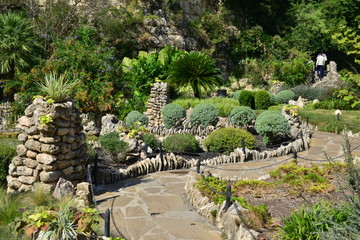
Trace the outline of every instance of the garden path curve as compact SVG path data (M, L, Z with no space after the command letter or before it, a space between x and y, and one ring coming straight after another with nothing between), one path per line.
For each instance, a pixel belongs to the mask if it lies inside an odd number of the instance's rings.
M124 180L114 184L99 186L95 189L99 209L102 213L108 208L112 209L111 232L111 236L116 237L120 236L119 231L126 239L137 240L222 240L221 231L207 222L207 220L195 212L187 201L184 189L186 181L186 175L188 171L194 171L195 169L179 170L153 173L145 176ZM221 165L214 168L207 167L206 170L212 174L224 178L233 178L237 177L242 178L255 179L265 175L290 157L284 156L261 161ZM325 160L324 150L331 157L344 160L342 147L343 137L337 134L314 131L309 150L299 153L298 161L320 160ZM350 140L353 156L360 156L360 139L349 138Z

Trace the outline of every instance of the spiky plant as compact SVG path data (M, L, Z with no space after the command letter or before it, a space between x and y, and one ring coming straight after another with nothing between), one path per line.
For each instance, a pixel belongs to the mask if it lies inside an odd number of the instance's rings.
M29 20L22 16L21 14L8 12L7 14L0 14L0 74L4 74L6 78L10 79L14 78L16 72L33 66L37 62L37 58L42 48L39 39L34 30Z
M175 87L179 89L179 88L189 86L192 88L195 97L199 98L201 94L201 89L208 90L212 90L216 86L220 86L223 84L222 80L220 76L220 71L215 65L215 60L211 59L209 56L205 55L200 52L189 52L191 53L186 53L173 62L171 65L169 73L168 82Z
M59 77L56 73L52 73L45 75L45 78L43 82L38 83L39 89L46 97L50 98L56 102L64 101L65 100L72 94L73 90L75 87L79 82L78 80L72 80L74 81L66 80L66 74L59 75Z

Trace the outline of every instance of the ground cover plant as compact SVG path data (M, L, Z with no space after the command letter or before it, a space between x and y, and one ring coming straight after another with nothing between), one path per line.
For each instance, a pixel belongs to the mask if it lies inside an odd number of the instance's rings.
M242 206L255 212L247 217L245 217L245 223L260 232L262 237L266 239L297 239L319 239L321 238L306 238L312 230L305 225L309 222L313 229L317 229L316 236L319 237L319 230L328 231L329 229L325 222L321 225L313 225L318 221L333 220L338 223L344 222L348 216L348 210L340 208L338 209L332 204L336 202L340 206L346 206L347 199L343 194L336 191L339 187L336 175L348 176L348 165L344 163L329 162L321 166L314 164L301 164L293 161L277 168L270 173L270 179L264 180L242 180L230 182L232 189L232 201L238 201ZM221 204L225 199L224 195L212 191L207 185L217 192L225 192L227 182L214 177L199 178L195 185L200 191L205 196L216 203ZM301 231L308 235L302 235Z

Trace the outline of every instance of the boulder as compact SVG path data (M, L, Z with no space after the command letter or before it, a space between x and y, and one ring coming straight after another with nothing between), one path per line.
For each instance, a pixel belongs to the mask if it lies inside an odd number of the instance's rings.
M59 179L52 194L53 197L57 199L60 199L66 196L71 196L69 197L75 196L75 190L73 184L69 181L66 180L62 178L59 178Z

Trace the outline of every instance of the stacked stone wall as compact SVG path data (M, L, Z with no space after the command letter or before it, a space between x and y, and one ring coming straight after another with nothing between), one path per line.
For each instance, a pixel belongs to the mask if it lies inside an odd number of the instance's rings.
M47 189L52 190L56 184L59 178L63 178L75 184L84 180L86 173L84 165L87 159L86 150L86 137L82 130L81 119L78 111L72 102L56 103L48 103L42 98L36 98L32 104L25 109L25 115L19 119L17 128L22 130L18 137L21 144L17 146L17 156L14 157L9 167L8 186L8 192L25 191L31 190L35 182L42 182ZM41 116L48 116L49 123L40 123Z
M151 90L150 98L148 101L147 111L144 113L148 116L149 120L148 126L152 127L155 126L162 126L163 122L161 113L161 109L169 102L169 91L167 83L155 83L152 89Z

